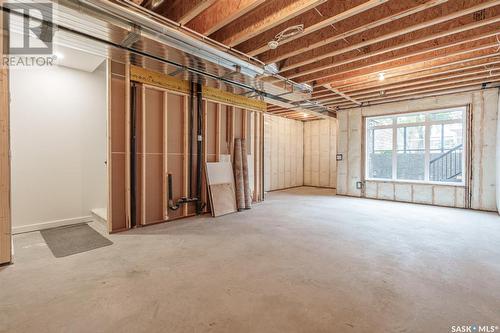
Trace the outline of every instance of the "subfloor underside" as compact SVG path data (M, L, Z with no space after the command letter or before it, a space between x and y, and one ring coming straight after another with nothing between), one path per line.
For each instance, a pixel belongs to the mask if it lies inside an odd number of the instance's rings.
M492 213L335 196L329 189L298 188L269 194L265 202L254 206L252 210L215 219L208 216L172 222L108 236L114 245L62 258L54 258L38 232L15 236L15 264L0 268L0 332L451 332L451 325L500 325L500 217Z

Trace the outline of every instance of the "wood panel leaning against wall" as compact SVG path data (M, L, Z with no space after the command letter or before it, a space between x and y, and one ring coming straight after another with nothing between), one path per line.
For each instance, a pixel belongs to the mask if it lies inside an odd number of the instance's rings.
M195 215L195 202L180 205L178 209L172 209L181 197L187 198L195 196L197 163L196 153L197 109L197 97L195 93L191 102L190 83L142 68L111 62L110 70L109 141L110 150L108 164L110 185L108 221L110 233L129 229L134 216L137 227L145 225L169 221ZM203 170L205 162L221 161L222 155L232 155L232 143L235 138L246 138L249 146L249 162L252 166L251 171L254 194L254 201L262 201L261 184L261 147L262 143L260 130L262 127L263 115L257 108L262 102L252 100L211 87L202 86L203 97L201 106L203 147L201 160ZM206 206L203 212L210 212L204 169L201 174L202 191L201 197ZM189 155L189 118L191 103L193 107L193 156ZM135 156L131 157L130 135L132 120L135 124L136 150ZM171 174L173 207L168 206L167 179ZM131 161L136 161L135 182L131 182ZM131 99L135 101L134 108L129 107ZM191 172L191 190L188 180ZM133 202L131 194L136 194Z
M8 72L8 68L4 66L2 61L0 69L0 264L11 263L11 217L10 194L10 158L9 154L10 144L9 125L10 127L9 116L9 95ZM8 37L7 30L3 30L3 11L0 15L0 25L1 29L0 42L0 53L2 60L8 43Z

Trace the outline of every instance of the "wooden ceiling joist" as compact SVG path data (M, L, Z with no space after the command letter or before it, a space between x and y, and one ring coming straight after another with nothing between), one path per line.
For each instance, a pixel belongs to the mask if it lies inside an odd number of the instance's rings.
M197 16L216 2L218 0L174 0L172 1L164 0L159 7L154 10L172 20L184 25Z
M255 36L311 9L325 2L327 0L275 0L265 3L238 20L231 23L220 29L211 35L212 38L226 45L233 47Z
M421 43L418 39L424 38L430 35L437 35L440 33L444 36L449 35L448 30L465 25L478 23L474 25L471 25L471 29L480 26L482 21L476 22L473 16L466 15L482 9L500 4L500 0L495 0L478 5L460 9L444 16L440 16L434 10L429 13L425 11L412 16L354 36L349 40L349 44L342 40L287 59L282 65L281 70L282 75L287 76L297 75L304 71L308 71L316 69L320 70L335 60L332 57L350 52L349 56L356 55L360 53L368 53L372 51L371 45L380 43L378 50L382 47L393 47L399 44L406 43ZM500 13L500 9L498 8L494 11L489 11L488 14L494 17ZM490 24L491 20L486 20L486 24ZM381 43L393 39L392 42ZM432 14L433 19L427 19Z
M293 43L294 46L303 45L303 38L324 28L329 26L328 30L332 29L331 25L365 11L385 3L388 0L345 0L340 2L336 0L330 0L299 16L289 20L265 32L238 45L239 50L253 56L269 50L267 43L275 37L280 32L291 26L302 24L304 25L304 31L300 34L286 39L280 42L280 47L276 51L280 50L289 43L298 39L297 43Z
M370 103L380 101L385 101L389 100L393 98L399 98L418 95L424 93L440 93L449 91L454 89L466 87L477 86L481 86L485 83L493 83L500 82L500 75L495 75L497 76L492 77L487 80L483 79L479 79L471 82L459 83L452 83L447 85L443 85L426 89L422 89L414 90L410 92L405 92L388 96L384 96L376 98L367 99L362 102L366 103Z
M378 92L403 87L410 87L420 85L420 84L436 82L442 80L447 80L463 78L471 76L475 77L486 74L495 72L499 70L498 64L500 64L500 60L499 60L486 67L482 66L478 69L466 70L459 70L458 73L448 73L435 75L424 77L419 77L413 80L395 81L381 85L362 88L343 92L348 93L352 96L360 96L361 94L376 93L380 93ZM497 63L497 66L492 65Z
M382 88L388 85L395 84L411 84L411 82L418 80L426 80L424 79L432 80L437 77L442 77L443 75L450 74L450 78L454 77L454 75L462 75L469 72L470 70L485 69L491 67L489 66L500 64L500 60L484 59L480 59L469 62L461 63L440 68L431 69L415 73L411 73L398 75L394 75L390 77L386 75L385 81L380 82L378 78L373 79L357 84L350 84L343 86L337 88L340 90L346 92L361 91L372 88ZM453 74L458 72L460 74Z
M500 27L500 15L487 20L459 26L453 29L448 30L416 39L409 40L408 42L399 43L388 41L373 46L374 51L359 55L357 52L349 52L330 59L330 63L320 66L319 63L304 67L297 71L297 74L289 74L288 77L293 78L319 72L325 75L329 69L335 67L386 54L385 58L391 58L395 60L398 58L412 56L444 48L454 44L495 36Z
M385 69L386 77L397 77L407 75L412 75L414 76L436 73L464 66L464 67L473 66L479 64L485 65L497 58L498 54L495 50L491 49L489 50L473 50L460 55L452 55L448 58L437 62L426 62L417 65L413 64L392 69ZM378 72L370 72L365 74L358 74L332 82L330 83L334 86L342 89L348 86L370 82L379 81Z
M244 15L245 15L266 1L264 0L241 0L237 1L231 0L219 0L209 8L188 23L187 26L192 29L207 36L211 34Z
M354 95L359 101L370 100L373 98L377 98L386 96L390 96L394 94L401 93L409 93L420 90L418 89L437 87L446 86L450 84L450 78L445 78L443 79L437 79L431 82L419 82L415 85L400 85L386 89L382 89L378 91L362 92ZM470 82L480 83L481 82L487 82L491 79L494 79L500 76L500 68L495 69L497 70L491 71L487 71L483 72L478 75L477 73L470 74L466 77L456 78L452 82L452 84L460 84ZM383 91L383 94L380 94L380 91Z
M338 14L338 17L331 17L331 25L326 26L312 34L308 33L297 36L298 40L294 43L290 44L291 39L284 42L275 50L268 50L267 44L254 51L249 51L249 55L254 55L259 54L259 59L266 63L278 62L284 59L289 58L337 41L342 40L365 31L416 13L447 1L446 0L421 1L415 5L415 1L409 0L401 0L403 1L390 2L382 4L378 7L367 10L361 14L350 11L353 14L358 14L349 19L342 13ZM242 50L248 50L243 47Z
M384 72L389 69L395 69L409 65L413 65L417 67L428 62L446 62L448 58L477 51L485 50L486 51L498 47L495 36L480 40L462 43L449 47L431 51L427 53L408 57L402 57L395 60L393 59L377 58L370 61L364 61L358 64L355 63L343 66L339 66L336 70L326 71L323 75L306 77L300 79L299 81L314 82L318 85L323 85L335 81L340 77L346 77L349 75L355 75L371 73L377 73Z
M361 102L344 93L341 92L333 87L329 85L324 85L324 87L328 89L337 94L343 98L356 104L361 105Z

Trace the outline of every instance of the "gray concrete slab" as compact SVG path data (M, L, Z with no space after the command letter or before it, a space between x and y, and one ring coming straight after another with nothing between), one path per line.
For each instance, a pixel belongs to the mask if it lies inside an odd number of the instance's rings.
M0 268L0 332L451 332L451 325L500 325L500 217L493 213L334 196L330 189L298 188L270 194L266 202L254 206L252 210L215 219L208 216L158 225L109 236L114 245L62 258L54 258L39 233L20 234L14 237L16 264Z

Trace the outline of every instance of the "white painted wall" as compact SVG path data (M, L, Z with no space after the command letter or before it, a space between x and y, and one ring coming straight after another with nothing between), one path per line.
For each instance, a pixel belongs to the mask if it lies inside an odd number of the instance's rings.
M12 208L13 232L21 232L75 222L90 216L90 210L94 208L107 208L107 175L105 163L107 156L106 121L107 106L106 95L106 75L105 64L92 73L58 66L39 68L12 69L10 73L11 79L11 139L12 161Z
M264 115L264 185L265 191L275 190L299 186L303 186L303 129L304 131L303 122L276 116Z
M337 147L337 141L338 121L334 118L319 120L304 122L304 185L320 187L336 188L337 180L337 165L336 161Z
M496 153L497 145L495 141L497 137L498 90L485 90L474 92L457 94L400 102L358 108L338 113L339 126L338 141L338 152L344 154L344 160L338 163L337 193L352 196L362 196L362 191L356 188L356 182L363 180L362 169L362 145L363 132L362 117L429 110L456 106L471 105L472 119L472 180L470 184L471 199L470 204L471 208L476 209L495 211L497 206L496 191ZM365 186L366 197L391 200L433 204L447 206L466 207L466 187L454 187L438 185L399 184L389 182L367 182Z
M500 215L500 97L499 99L498 109L497 116L497 126L496 147L496 185L497 183L496 190L496 198L497 210ZM500 91L499 89L499 93L500 95Z

